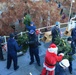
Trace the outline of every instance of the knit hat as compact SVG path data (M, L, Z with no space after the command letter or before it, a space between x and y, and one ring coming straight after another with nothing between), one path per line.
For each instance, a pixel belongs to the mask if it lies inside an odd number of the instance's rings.
M34 24L35 23L31 21L30 24Z
M10 38L13 38L14 37L14 33L11 33L10 36Z
M60 22L57 21L55 24L57 27L58 25L60 29Z
M60 25L60 22L57 21L55 24L56 26Z
M58 48L53 42L49 47L48 50L50 53L54 53L57 54Z
M35 31L33 30L31 30L30 29L29 34L34 34Z
M59 61L59 65L62 67L68 68L70 65L68 59L63 59L60 63Z

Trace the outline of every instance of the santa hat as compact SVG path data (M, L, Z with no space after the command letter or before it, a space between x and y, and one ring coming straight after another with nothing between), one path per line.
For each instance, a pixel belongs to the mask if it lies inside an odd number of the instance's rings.
M54 53L57 54L58 48L53 42L49 47L48 50L50 53Z

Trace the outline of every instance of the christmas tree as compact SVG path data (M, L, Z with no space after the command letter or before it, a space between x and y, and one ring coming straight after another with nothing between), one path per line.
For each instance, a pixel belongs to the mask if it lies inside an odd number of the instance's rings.
M26 33L24 33L21 37L19 34L17 41L19 45L22 45L22 50L20 51L23 51L24 54L27 50L28 46L28 45L24 43L27 41L28 41L28 37Z
M58 37L55 39L55 43L58 47L58 54L62 52L63 54L64 52L64 58L71 60L72 60L72 50L71 46L68 42L66 38L62 38Z

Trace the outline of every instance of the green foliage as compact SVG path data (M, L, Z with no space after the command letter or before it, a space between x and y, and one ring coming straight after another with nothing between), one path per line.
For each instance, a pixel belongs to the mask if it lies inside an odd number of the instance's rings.
M18 40L17 40L19 45L20 45L24 46L22 47L22 51L25 52L27 51L28 45L27 45L23 42L25 42L29 39L28 38L27 34L23 34L22 36L18 36Z
M72 56L68 54L72 52L72 50L71 46L66 39L60 38L58 37L55 39L55 43L58 47L58 53L64 52L62 53L64 53L64 58L66 58L70 60L72 60Z
M24 18L24 24L26 25L30 25L31 19L31 17L28 13Z

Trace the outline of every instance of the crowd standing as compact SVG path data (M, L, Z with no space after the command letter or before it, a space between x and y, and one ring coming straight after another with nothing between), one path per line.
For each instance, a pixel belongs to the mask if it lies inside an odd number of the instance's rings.
M65 71L69 66L69 72L72 73L72 61L71 61L67 59L63 59L64 55L64 53L62 53L58 54L58 48L56 44L53 42L55 42L55 38L59 37L60 39L61 37L60 24L61 23L57 21L51 31L52 33L52 42L48 48L45 55L45 60L43 64L43 68L41 74L39 75L48 75L46 74L51 75L66 75L65 72ZM34 23L35 22L30 22L30 25L26 25L26 29L28 30L28 41L23 40L25 41L25 44L28 44L29 48L30 61L29 64L30 65L34 63L34 55L36 59L36 61L38 66L41 66L40 62L39 51L39 46L38 35L36 33L36 27ZM11 33L9 38L7 42L7 69L10 69L12 61L13 61L14 69L15 70L16 70L20 67L18 65L17 52L19 50L21 50L22 46L19 46L15 38L15 34ZM67 41L72 48L72 52L68 54L71 56L71 58L74 53L75 53L76 43L76 37L75 39L76 35L76 28L74 28L71 33L72 38L68 38ZM4 60L3 56L1 42L1 38L0 40L0 60Z

